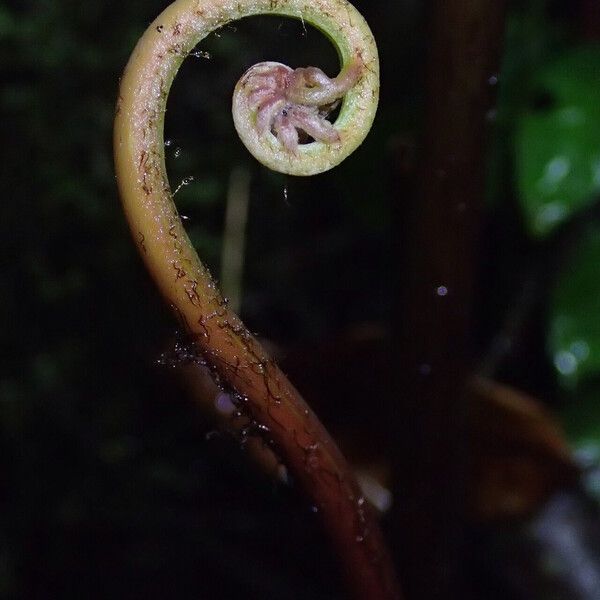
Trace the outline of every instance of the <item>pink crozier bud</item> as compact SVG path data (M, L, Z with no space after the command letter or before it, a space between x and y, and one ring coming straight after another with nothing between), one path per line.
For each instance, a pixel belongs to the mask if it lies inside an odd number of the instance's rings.
M292 154L296 153L300 139L307 136L315 140L327 143L335 143L340 141L339 134L327 117L338 104L340 100L359 80L363 69L363 63L356 57L336 78L330 78L321 70L315 67L299 68L294 70L283 64L271 62L260 63L250 68L242 78L242 84L247 96L250 109L256 111L256 131L260 137L269 131L274 134L285 149Z

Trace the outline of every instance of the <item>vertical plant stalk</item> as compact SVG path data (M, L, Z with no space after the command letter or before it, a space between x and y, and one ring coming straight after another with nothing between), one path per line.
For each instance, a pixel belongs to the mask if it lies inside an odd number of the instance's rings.
M378 97L378 57L372 34L360 14L344 0L177 0L152 23L135 48L122 79L116 112L114 144L117 178L126 216L146 267L211 368L236 401L239 410L259 426L320 515L342 565L344 577L354 598L375 600L400 597L393 570L380 529L347 464L326 430L282 372L231 310L193 248L178 216L165 168L163 124L168 92L179 66L195 45L210 33L234 20L258 14L274 14L305 20L329 37L339 52L342 65L339 77L330 79L315 68L293 70L277 63L263 63L249 70L238 83L233 100L234 120L244 142L259 160L273 169L302 176L327 170L342 160L360 144L372 124ZM333 103L343 97L341 111L334 125L324 121L324 103ZM305 144L298 143L297 129L302 129L317 141Z
M484 201L485 139L488 112L497 80L497 70L504 24L505 1L501 0L438 0L432 3L432 19L429 38L430 53L427 68L425 126L421 161L414 199L399 191L398 210L405 225L407 278L403 278L399 314L403 315L397 335L401 347L396 361L403 366L398 389L403 398L402 420L394 423L399 441L396 473L401 473L396 497L403 506L397 529L409 537L400 551L400 571L407 596L423 599L468 597L466 581L465 489L467 468L465 382L469 369L473 298L477 267L477 247Z
M250 187L250 173L247 167L237 167L232 170L229 180L226 203L221 259L221 288L224 294L229 300L229 305L234 312L239 312L242 301L243 277L247 220L249 207Z

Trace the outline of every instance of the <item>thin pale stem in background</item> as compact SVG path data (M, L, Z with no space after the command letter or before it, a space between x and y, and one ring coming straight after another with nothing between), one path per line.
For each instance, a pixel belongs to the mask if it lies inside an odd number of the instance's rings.
M239 314L242 301L243 279L246 231L250 193L250 170L246 167L237 167L232 170L229 180L227 196L223 240L221 258L221 288L224 296L228 298L231 310Z

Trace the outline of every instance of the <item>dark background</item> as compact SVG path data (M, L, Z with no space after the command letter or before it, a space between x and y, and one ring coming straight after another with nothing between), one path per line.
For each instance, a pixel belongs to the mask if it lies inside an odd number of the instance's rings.
M121 213L113 174L111 128L119 76L138 37L165 6L163 1L27 0L0 4L2 172L0 333L0 596L8 598L183 598L330 599L343 597L333 556L310 509L294 490L256 472L232 435L209 435L215 426L179 383L170 346L180 333L143 270ZM490 488L485 482L505 475L497 461L483 460L479 475L468 478L460 547L461 584L485 598L600 598L597 551L583 533L597 526L600 443L600 51L600 10L594 1L540 0L509 3L499 70L490 73L488 92L496 99L486 113L485 158L486 186L472 247L476 276L470 296L467 355L469 370L528 393L551 410L509 443L515 427L486 404L472 429L494 420L498 441L492 452L474 433L468 456L493 454L518 466L535 453L538 468ZM381 106L373 129L363 146L335 171L307 180L270 173L253 161L235 135L229 109L232 86L245 69L259 60L277 60L294 66L317 65L334 74L336 53L317 32L294 21L268 17L251 19L212 35L198 47L211 58L188 57L174 84L166 120L168 169L173 187L193 175L175 198L194 244L218 280L225 204L233 169L243 167L251 179L241 313L251 329L268 342L357 464L365 464L392 490L403 489L403 385L393 375L404 368L396 348L408 342L393 333L410 312L398 296L418 268L399 239L419 185L419 165L426 159L427 58L437 40L430 26L435 6L419 0L355 2L370 24L379 45L382 73ZM402 493L383 521L396 555L403 557ZM490 508L501 494L513 498L517 508ZM402 578L411 579L409 561L399 558ZM550 549L559 524L569 535ZM562 477L563 461L584 472ZM410 597L452 597L440 590ZM517 411L535 410L519 397ZM547 517L558 496L563 504Z

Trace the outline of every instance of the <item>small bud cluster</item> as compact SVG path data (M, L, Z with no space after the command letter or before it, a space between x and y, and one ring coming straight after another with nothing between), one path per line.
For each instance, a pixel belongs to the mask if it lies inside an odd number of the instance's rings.
M345 93L354 86L360 76L360 69L357 63L346 69L336 78L330 78L321 70L315 67L293 69L280 63L264 62L251 67L242 78L243 89L247 95L249 108L256 113L256 129L259 136L269 132L275 135L285 149L292 154L297 152L298 144L309 139L329 143L340 142L339 132L326 117L334 110Z

